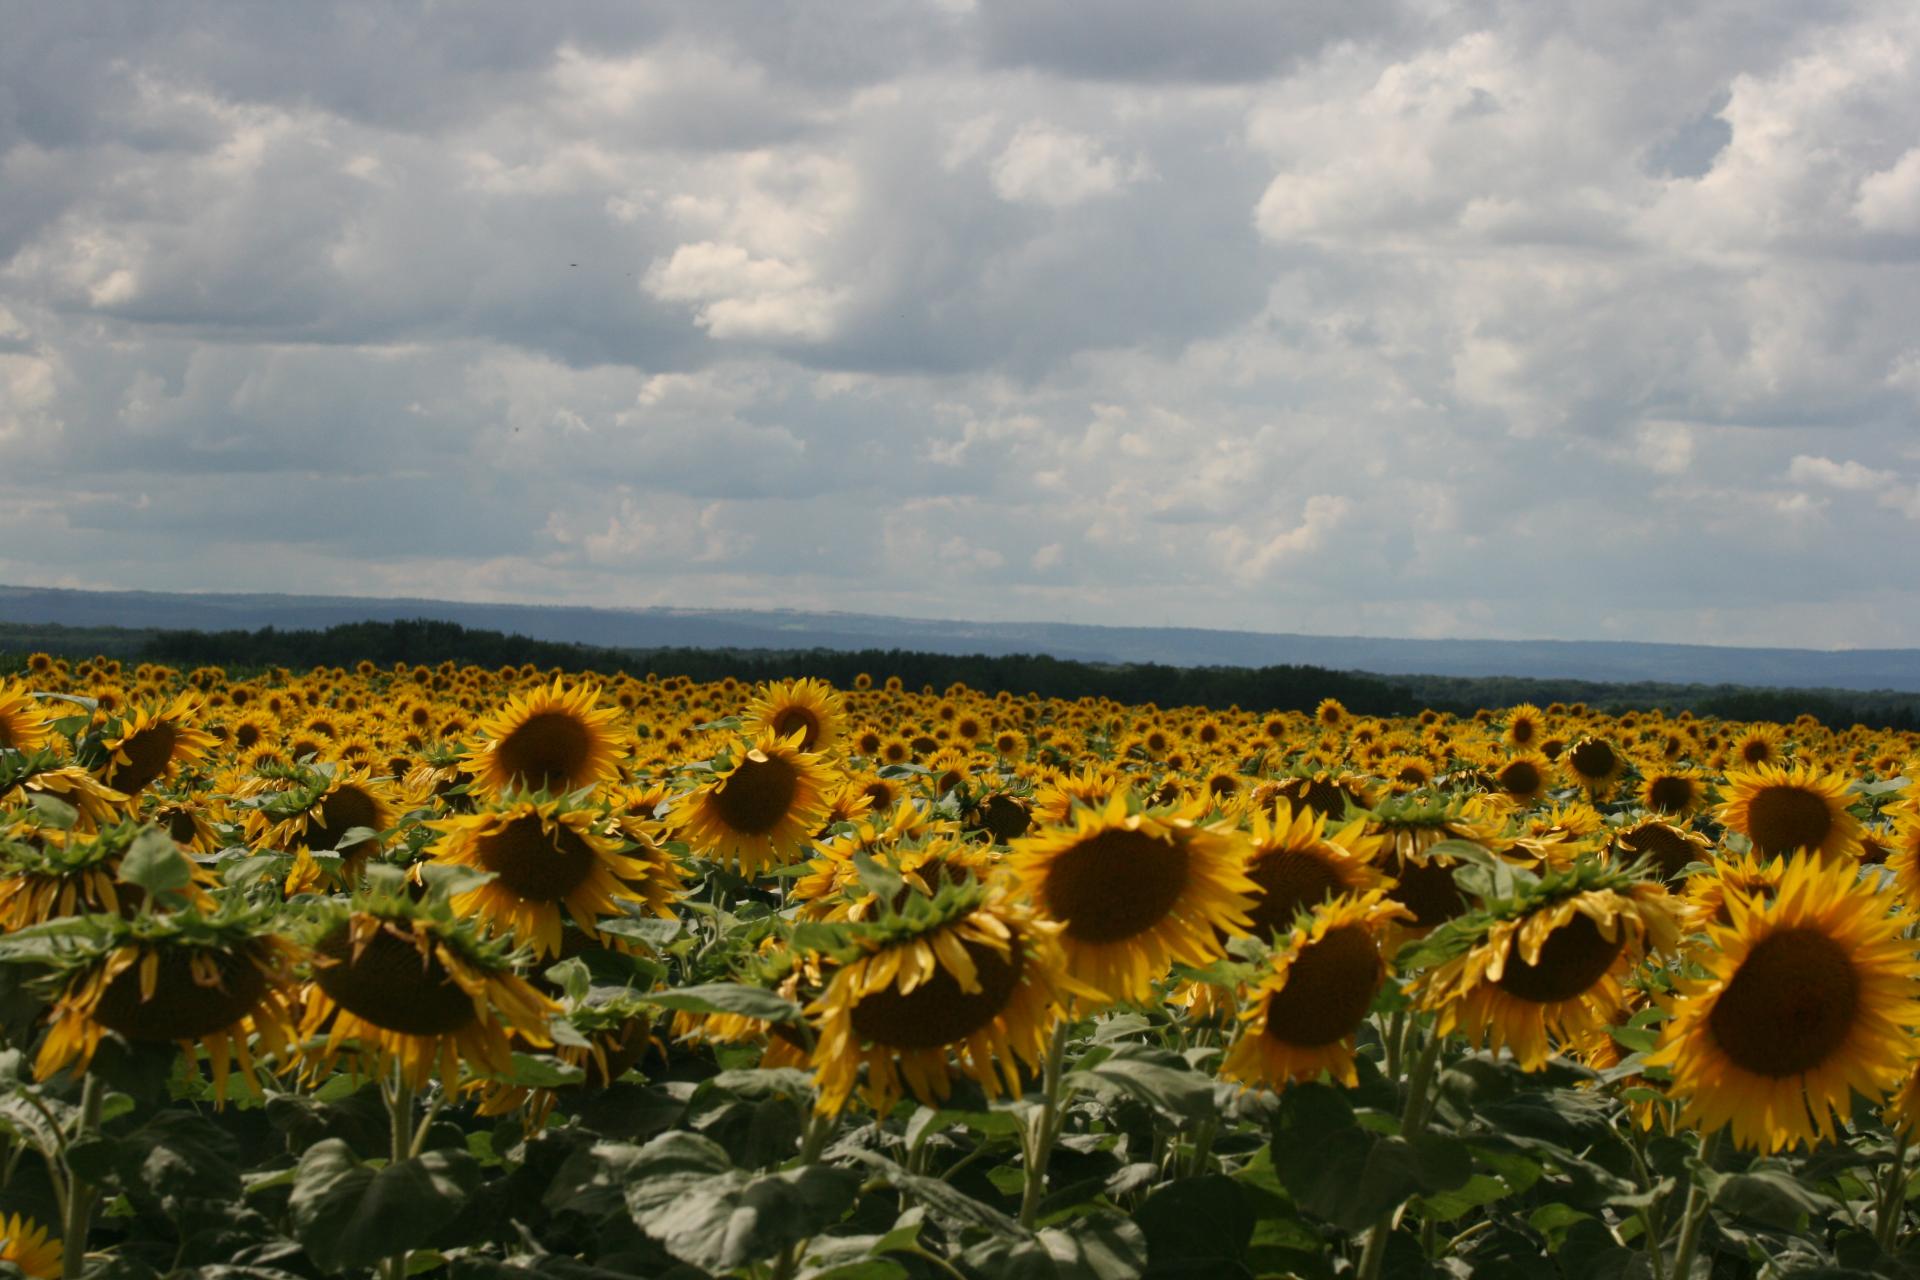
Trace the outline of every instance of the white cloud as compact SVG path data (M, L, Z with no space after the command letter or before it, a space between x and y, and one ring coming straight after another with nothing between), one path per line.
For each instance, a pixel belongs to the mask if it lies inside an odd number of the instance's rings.
M1097 140L1036 122L1021 126L992 165L993 190L1004 200L1063 208L1116 191L1129 178L1119 159L1103 152Z
M1787 477L1797 483L1822 485L1845 491L1869 491L1881 489L1894 482L1897 477L1890 471L1872 469L1852 460L1837 462L1823 456L1795 455L1790 464Z

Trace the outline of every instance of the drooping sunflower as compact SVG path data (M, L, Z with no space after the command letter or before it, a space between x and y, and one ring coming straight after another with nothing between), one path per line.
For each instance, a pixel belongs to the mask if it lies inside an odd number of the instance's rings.
M557 956L561 949L561 908L587 936L598 939L596 921L603 916L623 914L616 898L631 896L629 885L643 883L649 872L648 863L624 855L618 831L595 810L569 806L565 799L525 800L427 823L442 839L432 852L433 862L489 873L494 878L450 899L455 913L478 918L488 932L504 932L542 956Z
M1436 1013L1437 1034L1458 1033L1475 1046L1508 1047L1523 1070L1540 1070L1557 1044L1565 1045L1580 1034L1603 1027L1624 1002L1621 979L1649 948L1670 952L1678 945L1687 911L1661 887L1590 858L1541 877L1516 872L1514 893L1442 926L1421 945L1420 962L1430 962L1415 981L1416 996L1422 1006Z
M54 919L98 913L130 916L145 898L144 889L119 881L119 866L131 846L154 828L129 820L93 833L38 826L21 819L0 834L0 932L18 930ZM192 878L182 898L204 907L211 905L205 893L218 883L212 869L190 861Z
M89 917L97 932L62 981L34 1067L41 1080L67 1069L83 1074L109 1031L139 1044L176 1044L190 1056L205 1050L212 1074L216 1104L224 1101L231 1066L238 1062L243 1085L258 1095L255 1047L284 1058L294 1021L290 1002L298 948L272 931L265 916L227 904L216 911L190 910L123 920Z
M1370 808L1378 799L1377 788L1372 781L1357 773L1319 768L1260 784L1253 789L1253 801L1256 806L1266 806L1282 800L1287 801L1293 809L1307 808L1323 815L1330 821L1341 822L1350 808Z
M401 801L392 784L372 777L365 769L331 762L267 767L235 788L241 804L248 808L244 831L249 844L297 854L287 887L289 893L315 887L321 879L312 853L333 851L341 855L341 878L348 884L380 846L379 834L395 826ZM350 832L361 829L374 834L343 844Z
M667 821L696 852L720 862L739 864L742 874L752 877L767 868L791 863L803 853L807 841L819 830L827 810L826 791L835 778L819 755L798 749L798 735L782 740L764 730L755 741L737 743L716 769L711 780L677 802Z
M0 749L28 752L36 751L48 745L52 735L53 716L47 709L48 704L35 696L24 684L10 680L0 681Z
M615 726L622 715L617 707L598 707L600 689L587 683L568 689L557 677L553 684L510 699L502 709L476 723L473 731L484 739L460 767L474 776L473 788L492 799L516 790L563 794L618 778L621 740Z
M1688 864L1709 862L1712 858L1711 843L1707 838L1685 827L1655 818L1646 818L1616 830L1612 837L1615 857L1627 862L1642 858L1650 859L1662 878L1668 881L1678 880Z
M503 1075L512 1069L510 1033L536 1048L549 1045L548 1021L560 1008L516 973L503 946L487 944L454 920L397 897L362 900L354 911L337 913L314 944L313 977L304 990L300 1032L306 1076L323 1080L344 1056L363 1074L376 1076L396 1067L405 1081L417 1090L437 1075L451 1093L465 1067L481 1075Z
M0 1262L12 1264L34 1280L59 1280L63 1272L63 1255L62 1240L50 1237L47 1230L22 1214L0 1214Z
M191 690L178 694L169 705L141 707L127 720L112 719L100 735L99 746L103 759L99 772L104 787L132 796L160 778L172 776L181 766L201 760L218 741L196 725L202 706L199 696Z
M889 916L883 931L863 936L858 957L840 966L810 1011L820 1022L812 1059L824 1112L837 1112L857 1087L876 1114L884 1116L906 1091L924 1106L936 1107L951 1093L950 1061L992 1096L1020 1093L1020 1065L1032 1070L1044 1059L1049 1034L1073 988L1058 937L1061 925L1044 921L1003 895L990 897L980 890L951 890L931 899L915 896L904 911Z
M775 740L786 740L798 733L800 751L828 753L837 743L845 721L844 697L825 681L807 678L788 682L775 682L763 687L747 709L749 731L757 735L762 730L770 731Z
M1498 857L1514 847L1501 819L1502 806L1485 796L1470 799L1390 797L1364 815L1369 833L1386 839L1379 863L1381 870L1396 882L1388 896L1408 907L1413 919L1401 928L1413 933L1423 932L1469 909L1468 899L1455 882L1454 873L1463 863L1449 854L1431 852L1437 844L1456 840L1469 842Z
M1223 936L1245 932L1252 924L1247 912L1257 886L1245 871L1247 837L1221 824L1202 826L1194 821L1201 808L1192 804L1181 810L1132 810L1127 795L1116 795L1101 809L1077 808L1074 826L1042 831L1013 841L1007 864L1043 915L1066 926L1061 936L1073 977L1112 1000L1142 1002L1175 960L1202 967L1222 955Z
M1384 876L1370 864L1385 842L1381 837L1368 835L1364 819L1357 819L1332 833L1327 833L1325 816L1303 805L1296 813L1283 799L1273 808L1271 821L1266 810L1254 811L1245 871L1256 886L1253 904L1247 909L1257 938L1291 931L1297 915L1315 908L1331 898L1360 893L1385 885Z
M1796 854L1784 869L1777 896L1768 902L1731 889L1725 894L1729 923L1709 925L1703 976L1680 980L1671 1018L1647 1063L1669 1069L1682 1123L1707 1131L1730 1127L1735 1144L1767 1153L1833 1136L1856 1092L1876 1101L1901 1083L1912 1066L1912 1029L1920 1025L1920 963L1912 941L1902 936L1913 919L1892 897L1861 884L1853 866Z
M1324 1073L1350 1086L1357 1081L1354 1057L1356 1035L1385 979L1387 968L1381 949L1381 931L1386 922L1406 916L1406 909L1375 890L1321 904L1276 944L1270 972L1242 994L1241 1033L1222 1063L1221 1074L1227 1078L1279 1088L1293 1081L1314 1080Z
M1848 809L1847 778L1803 764L1786 768L1763 764L1751 771L1730 771L1726 777L1726 800L1715 813L1722 825L1746 835L1757 852L1768 857L1784 857L1804 848L1826 858L1852 861L1860 856L1861 826Z

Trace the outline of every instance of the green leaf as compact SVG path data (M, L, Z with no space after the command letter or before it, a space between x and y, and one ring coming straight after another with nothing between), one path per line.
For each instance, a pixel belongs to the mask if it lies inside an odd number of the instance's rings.
M120 879L143 888L154 900L176 896L192 882L192 864L165 830L152 826L141 832L133 841L122 858L119 873Z
M1163 1050L1129 1047L1091 1066L1068 1073L1067 1080L1078 1087L1118 1089L1175 1120L1195 1123L1215 1116L1212 1078L1189 1068L1180 1056Z
M452 1221L479 1182L478 1164L465 1151L436 1151L376 1170L356 1159L344 1140L326 1139L305 1151L288 1204L296 1235L316 1265L328 1272L360 1268L409 1248L429 1243L435 1233Z
M566 1064L555 1058L528 1054L516 1051L512 1055L513 1070L508 1082L516 1086L532 1088L553 1088L578 1084L584 1081L586 1073L583 1068Z
M930 1213L955 1227L981 1229L994 1236L1007 1239L1025 1239L1030 1235L1016 1220L940 1179L913 1174L878 1152L855 1149L846 1153L872 1168L897 1190L923 1204Z
M1175 1263L1206 1260L1225 1263L1240 1260L1251 1239L1256 1219L1241 1187L1231 1178L1221 1175L1208 1175L1175 1181L1155 1191L1133 1216L1144 1235L1152 1264L1157 1270Z
M724 1150L708 1139L676 1130L645 1144L629 1167L624 1199L635 1222L678 1259L710 1271L729 1271L762 1261L836 1223L856 1198L861 1178L851 1170L816 1164L785 1172L757 1175L732 1168Z
M766 989L734 983L714 983L638 995L639 999L670 1009L707 1013L732 1013L777 1023L793 1023L801 1020L802 1012L798 1004Z
M1723 1212L1763 1225L1783 1230L1796 1230L1805 1218L1841 1211L1838 1202L1807 1185L1783 1168L1757 1163L1746 1172L1722 1175L1703 1170L1702 1175L1709 1190L1712 1204Z
M884 904L894 904L905 893L907 886L902 876L897 872L878 863L865 850L856 850L852 855L852 861L862 887Z
M678 918L646 917L611 917L595 922L601 932L640 943L653 948L665 947L679 936L683 925Z
M542 976L561 989L567 1000L574 1004L584 1001L591 987L592 979L590 970L583 960L576 956L559 962L549 967Z

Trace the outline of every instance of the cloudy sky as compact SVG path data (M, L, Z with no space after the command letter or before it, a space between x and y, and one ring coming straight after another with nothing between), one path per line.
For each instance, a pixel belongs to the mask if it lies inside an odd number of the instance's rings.
M1466 0L1003 0L368 3L0 3L0 582L582 603L795 606L923 616L1197 625L1333 633L1910 646L1920 633L1920 5L1836 0Z

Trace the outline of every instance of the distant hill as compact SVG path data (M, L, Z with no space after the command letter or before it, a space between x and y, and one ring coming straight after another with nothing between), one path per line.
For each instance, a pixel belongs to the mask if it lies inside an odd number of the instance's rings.
M250 594L99 592L0 585L0 623L176 630L322 629L350 622L430 618L542 640L624 649L709 648L784 650L900 649L947 654L1042 654L1080 662L1252 667L1292 664L1380 674L1699 684L1920 692L1920 650L1804 650L1604 641L1425 640L1322 636L1188 628L1107 627L1057 623L1008 623L910 619L848 613L508 605L427 600Z

